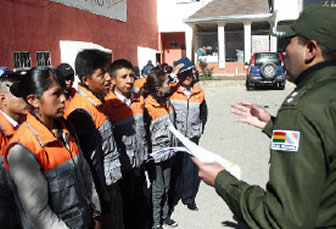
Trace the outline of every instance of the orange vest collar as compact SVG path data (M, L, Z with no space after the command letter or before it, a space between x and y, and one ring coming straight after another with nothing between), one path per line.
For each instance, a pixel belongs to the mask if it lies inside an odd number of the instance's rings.
M26 121L27 125L31 127L34 134L35 134L39 141L42 146L47 145L47 144L58 140L52 132L42 123L33 115L29 112L27 115L27 119ZM62 127L63 134L64 133L69 133L67 129L65 128L63 123L61 121Z

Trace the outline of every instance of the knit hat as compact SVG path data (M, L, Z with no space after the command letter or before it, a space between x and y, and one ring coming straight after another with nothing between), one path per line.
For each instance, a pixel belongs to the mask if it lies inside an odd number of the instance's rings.
M57 67L57 69L60 73L61 71L61 73L65 79L71 76L74 76L74 71L72 67L70 65L66 63L63 63L61 64Z

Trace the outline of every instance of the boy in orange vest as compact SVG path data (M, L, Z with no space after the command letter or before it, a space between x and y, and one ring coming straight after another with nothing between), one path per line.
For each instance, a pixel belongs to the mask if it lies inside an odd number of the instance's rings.
M61 74L65 82L65 86L64 93L66 97L66 108L70 103L70 101L74 96L76 92L75 88L71 87L73 86L74 78L74 71L72 67L69 64L65 63L61 63L57 68L57 69Z
M14 197L10 188L7 180L8 172L5 168L3 159L4 157L6 147L8 144L10 139L14 133L16 129L25 118L28 108L27 104L22 98L18 98L13 95L10 90L10 87L23 76L18 75L10 72L0 74L0 223L1 227L5 228L12 229L19 227L20 223L17 207Z
M106 114L106 110L104 97L107 95L111 86L111 78L107 71L110 58L108 54L99 50L93 49L87 49L78 53L75 62L75 69L80 81L77 92L70 102L69 106L66 108L65 115L74 126L79 139L80 145L91 167L94 180L99 197L102 210L102 222L103 228L124 229L123 220L121 196L118 181L122 178L119 157L113 132L113 126Z
M175 125L178 130L188 138L195 143L198 144L201 136L203 134L205 125L207 120L207 107L203 89L195 86L197 71L195 67L188 58L183 58L173 64L180 67L177 75L179 82L171 87L171 93L170 101L173 106L176 113ZM190 157L187 153L182 152L177 154L174 164L176 168L172 171L179 173L173 175L174 179L179 178L174 188L177 193L173 194L171 198L172 207L175 206L180 198L182 199L182 203L186 205L190 210L199 211L195 201L196 195L198 191L200 183L200 179L198 175L198 168L192 161Z
M148 149L146 137L146 133L143 116L144 108L144 98L139 94L132 92L136 77L131 63L123 58L115 61L110 65L108 70L112 78L113 87L110 91L107 97L107 102L106 106L111 121L115 127L114 131L118 150L120 154L120 159L123 178L119 182L123 202L124 224L126 229L133 229L135 228L144 229L149 222L146 209L148 207L147 203L148 199L147 186L144 168L144 162L147 158Z

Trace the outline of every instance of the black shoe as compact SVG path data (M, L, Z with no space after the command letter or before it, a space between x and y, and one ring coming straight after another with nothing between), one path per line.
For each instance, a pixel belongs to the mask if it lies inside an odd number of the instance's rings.
M163 220L163 224L168 226L171 227L176 227L179 225L175 222L177 221L175 221L169 217Z
M193 204L187 204L188 209L194 211L199 211L199 209L195 203Z

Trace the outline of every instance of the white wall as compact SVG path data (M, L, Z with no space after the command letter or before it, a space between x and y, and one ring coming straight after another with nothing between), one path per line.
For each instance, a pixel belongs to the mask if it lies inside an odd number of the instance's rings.
M157 12L158 20L159 32L185 32L187 27L188 26L182 20L186 19L208 3L213 0L201 0L197 2L190 0L157 0Z
M160 52L154 49L150 49L152 48L138 46L138 51L137 49L138 57L138 66L140 71L142 70L144 66L148 63L148 60L151 60L154 66L156 65L156 54Z
M277 13L277 21L292 20L296 20L299 16L299 15L302 10L303 0L274 0L274 11L278 12Z
M89 42L73 41L69 41L61 40L60 43L61 59L61 63L67 63L72 66L75 71L74 63L75 65L75 60L78 53L79 52L84 49L96 49L101 50L108 53L111 53L112 57L112 61L113 59L112 50L104 48L103 46L93 43ZM75 79L73 86L77 89L79 80L76 76Z

